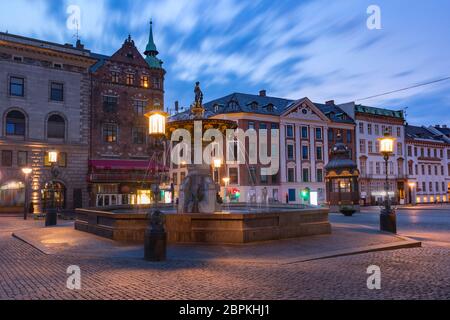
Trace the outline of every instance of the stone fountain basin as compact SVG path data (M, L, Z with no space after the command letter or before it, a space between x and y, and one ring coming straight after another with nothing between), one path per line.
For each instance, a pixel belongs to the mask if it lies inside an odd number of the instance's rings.
M331 233L331 226L328 219L329 209L311 208L302 209L286 207L272 207L268 210L259 209L246 210L232 209L228 212L223 212L211 214L178 214L169 209L162 209L166 214L166 221L165 225L169 243L200 243L223 244L240 244L263 241L276 240ZM126 214L127 209L117 209L109 211L99 211L95 209L76 209L75 229L118 241L133 242L143 242L145 231L148 226L148 215L131 210Z

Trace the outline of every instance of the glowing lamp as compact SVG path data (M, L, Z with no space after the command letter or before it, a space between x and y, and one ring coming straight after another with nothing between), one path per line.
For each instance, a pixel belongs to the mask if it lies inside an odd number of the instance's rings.
M383 155L389 155L393 153L394 149L394 144L395 138L394 138L390 136L388 131L386 131L384 135L384 137L379 139L380 143L380 153Z
M226 177L227 178L223 178L223 180L226 185L230 182L230 178Z
M48 154L48 159L51 164L53 164L57 163L58 159L58 152L56 151L49 151Z
M149 134L152 136L164 136L166 132L166 119L168 115L168 114L162 111L152 111L148 113L145 116L149 118Z
M222 163L221 159L217 159L217 158L213 160L214 169L215 168L220 168L222 164Z
M31 168L25 167L27 168L22 168L22 173L26 175L28 175L32 173L32 168Z

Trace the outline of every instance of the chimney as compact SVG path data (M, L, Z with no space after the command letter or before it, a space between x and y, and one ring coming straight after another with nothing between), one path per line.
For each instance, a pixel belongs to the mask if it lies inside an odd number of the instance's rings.
M435 127L439 129L440 127L440 125L435 125Z
M175 113L178 114L179 112L179 101L175 101Z
M442 125L442 128L447 129L447 125Z
M79 38L76 42L76 48L82 50L84 50L84 46L81 42Z
M335 101L333 100L328 100L330 101L326 101L326 105L330 106L334 106L335 105Z
M266 90L262 90L259 92L259 96L262 97L266 97L267 95L267 91Z

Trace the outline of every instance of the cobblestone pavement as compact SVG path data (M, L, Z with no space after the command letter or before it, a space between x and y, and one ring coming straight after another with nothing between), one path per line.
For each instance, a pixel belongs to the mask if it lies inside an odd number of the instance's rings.
M380 252L285 265L248 263L237 261L218 262L210 261L173 261L161 263L150 263L136 259L110 258L84 258L69 256L46 255L23 242L10 236L14 228L25 228L24 224L17 221L7 223L2 220L0 231L0 299L207 299L401 299L450 299L450 249L443 247L433 247ZM72 291L66 288L67 275L66 270L69 265L78 265L81 269L82 288L78 291ZM369 265L378 265L381 269L381 290L368 290L366 284L368 275L366 271Z

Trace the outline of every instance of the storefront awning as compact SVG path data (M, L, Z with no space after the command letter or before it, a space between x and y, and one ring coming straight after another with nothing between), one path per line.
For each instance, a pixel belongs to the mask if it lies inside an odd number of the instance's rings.
M128 170L133 171L131 170L142 171L167 171L167 167L157 163L153 161L131 160L90 160L89 165L92 169L101 170Z

